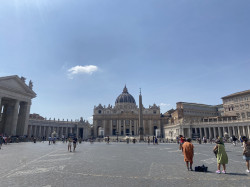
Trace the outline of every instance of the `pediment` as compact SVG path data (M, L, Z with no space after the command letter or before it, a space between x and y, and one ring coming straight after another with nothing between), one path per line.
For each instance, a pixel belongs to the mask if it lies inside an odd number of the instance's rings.
M15 92L25 95L27 95L33 98L36 97L36 93L30 88L26 85L24 81L23 81L16 75L12 76L2 77L0 77L0 89L3 89L8 91Z

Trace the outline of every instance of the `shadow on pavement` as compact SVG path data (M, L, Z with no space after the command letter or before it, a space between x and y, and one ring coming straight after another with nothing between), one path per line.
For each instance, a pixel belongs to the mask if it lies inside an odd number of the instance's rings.
M227 175L241 176L247 176L247 174L237 173L227 173Z

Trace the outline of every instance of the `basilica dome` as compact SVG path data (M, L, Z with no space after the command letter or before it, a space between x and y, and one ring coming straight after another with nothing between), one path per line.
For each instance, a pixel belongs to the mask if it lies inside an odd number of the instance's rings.
M136 104L134 97L130 94L129 94L127 89L126 86L126 84L123 90L122 94L119 95L116 100L115 104L122 103L131 103Z

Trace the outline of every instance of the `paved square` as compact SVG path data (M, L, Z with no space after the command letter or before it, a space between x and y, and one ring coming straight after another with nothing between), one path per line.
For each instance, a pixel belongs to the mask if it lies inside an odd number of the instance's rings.
M76 152L67 152L67 143L58 142L54 145L48 145L48 142L39 143L24 143L4 145L0 151L1 170L0 181L1 186L22 187L26 187L30 186L35 187L66 187L70 186L75 187L82 186L86 187L109 186L185 186L249 186L250 180L250 174L245 172L246 168L244 160L242 160L242 149L239 145L235 147L230 144L226 144L226 149L229 159L229 163L227 166L227 174L215 174L216 166L216 159L212 151L214 144L200 145L194 143L195 149L194 166L205 164L208 168L209 172L203 173L187 171L181 151L179 151L176 144L169 144L151 145L136 143L138 144L112 143L108 144L104 143L97 143L91 144L87 142L78 145Z

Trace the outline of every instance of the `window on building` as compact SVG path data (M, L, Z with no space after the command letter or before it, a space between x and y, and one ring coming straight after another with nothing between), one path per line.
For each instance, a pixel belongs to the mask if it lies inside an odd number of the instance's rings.
M244 119L246 117L245 114L246 113L241 113L242 118Z
M250 112L247 112L247 118L250 118Z
M99 110L98 113L101 114L101 110Z

